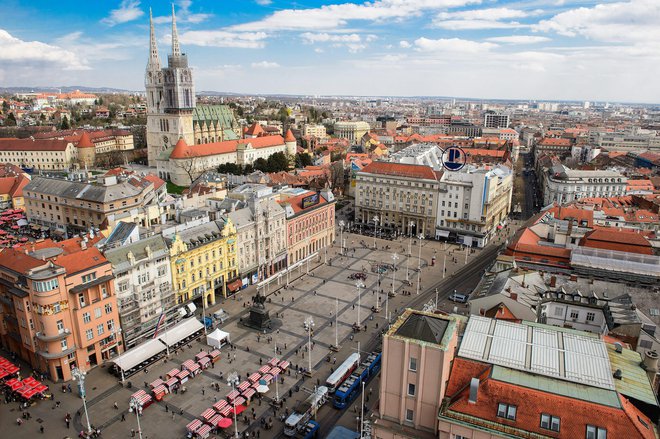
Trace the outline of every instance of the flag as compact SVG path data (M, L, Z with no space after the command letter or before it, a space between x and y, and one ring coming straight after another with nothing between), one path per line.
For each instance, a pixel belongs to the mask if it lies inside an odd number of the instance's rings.
M163 312L160 316L156 325L155 331L153 336L154 340L157 336L161 325L165 320L165 312Z

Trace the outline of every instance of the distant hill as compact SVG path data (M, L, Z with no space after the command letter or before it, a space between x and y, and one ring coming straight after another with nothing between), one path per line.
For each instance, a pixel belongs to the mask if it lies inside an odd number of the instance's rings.
M79 86L73 85L75 86L60 86L56 87L44 86L37 86L31 87L27 86L21 87L0 87L0 93L18 93L41 92L59 92L66 93L78 90L85 92L99 94L109 94L113 93L128 94L135 93L135 91L106 87L95 87Z

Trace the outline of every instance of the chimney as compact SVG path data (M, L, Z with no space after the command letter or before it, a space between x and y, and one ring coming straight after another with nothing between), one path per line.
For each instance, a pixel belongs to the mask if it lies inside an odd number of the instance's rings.
M613 376L615 379L621 380L622 378L622 373L621 369L617 369L614 373Z
M551 276L550 282L550 286L554 288L555 286L556 288L556 276L552 275L554 276Z
M657 373L659 359L657 351L646 351L641 366L644 369L649 372Z
M511 292L510 294L510 298L515 301L517 301L518 295L517 293Z
M620 353L622 353L623 347L621 343L615 342L617 343L614 343L615 352Z
M80 245L82 250L86 250L87 248L87 244L86 239L85 241L84 239L80 241Z
M470 385L469 398L468 402L472 404L476 404L477 403L480 380L478 378L474 377L471 380Z

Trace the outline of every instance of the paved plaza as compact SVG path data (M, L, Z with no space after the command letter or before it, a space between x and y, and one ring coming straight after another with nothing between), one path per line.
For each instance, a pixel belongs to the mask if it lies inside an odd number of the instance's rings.
M263 291L269 296L266 305L273 317L282 321L278 331L265 335L239 325L239 318L247 316L248 304L256 291L251 287L207 310L208 314L221 307L231 316L220 328L230 333L235 349L223 347L221 360L185 384L188 392L169 395L145 409L140 421L144 438L167 438L186 437L185 426L230 391L225 379L231 372L238 372L243 380L274 356L291 362L290 374L282 377L284 382L277 386L278 396L284 399L283 407L277 411L270 405L276 396L276 387L273 383L261 402L254 400L245 412L239 416L238 428L240 432L249 431L265 438L281 437L283 424L279 419L299 401L308 397L307 391L318 383L323 384L331 371L333 357L340 363L360 345L362 350L376 344L380 332L387 326L386 306L393 320L416 296L417 282L416 268L420 259L422 264L420 291L424 292L443 279L442 267L446 256L447 279L466 265L465 253L458 246L429 241L414 244L409 259L407 255L409 242L407 238L395 241L377 240L377 249L373 249L373 239L343 232L346 256L340 256L338 246L328 250L327 259L324 250L309 267L303 266L291 273L289 287L285 289L286 277L282 277ZM136 414L127 412L130 395L204 349L209 350L203 337L191 345L129 378L122 384L102 366L89 371L86 381L88 414L91 425L101 428L103 437L112 438L131 437L131 430L137 430ZM61 393L61 385L45 382L51 386L56 401L40 401L30 408L31 419L19 427L15 419L22 416L17 403L3 404L0 410L0 421L16 439L33 437L42 425L48 437L76 436L86 425L81 399L74 393ZM341 413L327 404L318 414L325 433L328 425L337 424L356 429L356 413L352 406ZM391 264L393 252L398 252L397 269L393 283L391 269L380 276L371 270L377 263ZM302 323L311 317L314 322L312 350L308 351L308 334ZM356 273L366 273L359 299L355 280L348 277ZM375 401L378 387L377 379L367 385L374 391L367 404L369 409ZM261 417L273 420L274 428L266 431L259 427ZM312 378L294 373L297 367L308 369L311 356ZM486 250L468 251L468 264ZM466 279L460 292L468 292L475 282ZM68 430L64 421L66 413L72 414L73 422ZM510 226L493 245L503 244L504 233L512 233ZM356 322L367 329L356 333L352 329ZM329 348L338 341L342 348L336 353ZM233 426L219 434L230 436L235 432ZM387 292L392 291L392 282L396 297L388 297ZM379 304L381 309L378 314L371 311ZM430 266L433 255L436 259L435 267ZM459 307L460 312L467 312L466 307ZM241 421L247 414L249 423ZM440 291L444 298L450 292ZM217 382L220 391L213 389ZM275 354L276 345L281 353Z

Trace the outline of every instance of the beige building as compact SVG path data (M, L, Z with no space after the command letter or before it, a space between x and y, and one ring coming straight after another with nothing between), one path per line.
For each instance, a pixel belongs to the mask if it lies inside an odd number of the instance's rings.
M361 121L339 121L334 124L334 136L339 138L343 138L347 139L353 143L358 143L363 136L370 130L370 126L367 122Z
M59 171L69 169L78 163L79 150L73 142L65 140L45 140L27 139L8 138L4 139L0 139L0 162L14 164L24 168L32 168L36 170L55 170Z
M321 124L306 124L303 128L303 136L311 136L315 137L319 139L326 139L327 135L325 126Z
M94 145L96 154L109 153L107 152L134 150L134 144L133 135L129 130L113 129L86 131L78 130L66 130L38 133L33 137L40 140L51 139L65 140L70 141L77 145L82 139L83 134L87 133L89 140Z
M437 437L437 417L445 392L458 338L458 316L443 316L411 309L407 309L392 326L384 337L378 411L374 425L375 432L374 437L381 439Z
M55 233L65 236L95 227L104 228L108 223L108 217L125 213L157 203L158 195L153 182L146 178L131 175L127 177L107 176L99 177L96 182L87 183L54 178L36 177L23 189L27 219L32 223L47 226ZM150 224L141 224L146 227L159 222L160 216L150 215Z
M406 235L422 233L427 236L435 236L436 212L439 189L439 180L440 173L435 172L431 167L419 165L382 162L373 162L356 174L355 209L355 223L364 227L374 227L374 217L378 217L378 231L391 232L397 231Z

